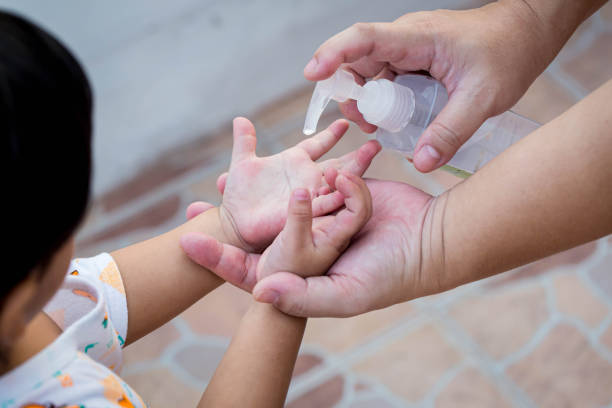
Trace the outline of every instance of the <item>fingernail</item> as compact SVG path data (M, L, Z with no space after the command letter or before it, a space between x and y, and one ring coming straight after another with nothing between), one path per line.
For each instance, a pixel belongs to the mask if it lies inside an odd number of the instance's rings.
M254 293L255 300L264 303L268 303L272 304L276 302L280 296L280 295L277 291L273 290L263 290L262 292L258 293Z
M418 168L423 169L432 169L437 165L440 160L441 156L439 152L436 149L429 145L424 145L417 153L414 159L414 163Z
M310 196L308 190L300 188L301 189L296 189L293 193L294 198L298 200L299 201L305 201L310 199Z
M313 57L308 63L305 68L304 71L305 73L314 74L316 73L316 69L318 64L316 57Z

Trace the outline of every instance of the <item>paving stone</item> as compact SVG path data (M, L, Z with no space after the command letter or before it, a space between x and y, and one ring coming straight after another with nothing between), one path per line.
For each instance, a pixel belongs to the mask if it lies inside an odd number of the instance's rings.
M553 283L555 288L557 311L582 320L589 326L593 328L598 326L608 313L608 309L602 301L595 296L575 274L564 274L555 278Z
M228 167L231 153L232 141L231 124L227 124L214 134L206 135L190 143L177 147L152 161L150 165L144 167L134 177L100 196L97 200L105 211L112 211L123 205L156 189L161 185L169 183L193 169L207 165L214 165L226 162Z
M247 293L227 283L219 287L181 314L181 318L185 320L189 325L192 331L198 334L231 337L238 326L251 301L251 296Z
M599 11L600 16L604 21L608 23L612 23L612 4L608 1Z
M299 376L320 366L323 361L321 357L307 353L298 355L293 371L292 378L300 377Z
M487 282L486 286L492 288L501 286L518 281L536 276L562 266L570 266L577 265L591 256L595 251L597 245L597 241L593 241L571 249L542 259L511 271L505 273Z
M411 402L416 402L422 399L445 372L461 360L461 354L449 344L436 327L428 325L397 339L390 344L383 347L377 352L367 357L353 367L355 371L368 376L381 382L395 394Z
M212 343L210 344L193 344L185 347L178 351L174 357L174 363L181 367L193 377L204 383L210 381L227 348Z
M496 407L500 408L512 406L495 386L478 370L474 368L467 368L460 372L440 393L436 399L435 406L439 408L443 408L447 407L458 408L464 407L468 408L489 407Z
M512 109L513 111L542 124L546 123L555 118L577 102L575 98L547 72L543 72L534 82L523 96Z
M612 352L612 326L611 324L601 336L599 340L606 348Z
M522 388L539 407L598 407L609 404L612 400L612 388L610 384L612 377L612 365L592 349L587 339L576 328L566 325L559 325L554 328L538 346L534 351L512 366L507 371L508 375Z
M309 320L304 337L304 343L309 344L315 344L333 352L343 352L380 334L383 330L392 326L408 316L414 314L413 307L408 303L401 303L385 309L375 311L349 318L318 318Z
M113 225L102 231L90 236L80 239L77 243L77 252L84 250L88 247L97 245L104 241L122 237L128 234L139 230L157 227L171 219L177 212L181 205L181 198L177 195L171 195L144 209L134 216L125 221Z
M612 47L609 46L612 42L612 33L602 33L582 52L561 65L564 72L572 76L574 80L586 89L590 91L595 89L612 77L612 64L609 63L612 59Z
M347 407L354 408L370 408L374 407L379 408L392 408L396 406L396 405L388 401L381 396L368 396L370 397L360 398L359 400L351 402Z
M222 197L218 191L216 185L216 181L220 174L221 174L225 171L223 170L218 171L204 178L189 186L189 190L194 197L195 200L201 201L205 201L217 206L221 203Z
M559 54L557 59L560 61L566 61L569 55L574 55L578 51L579 51L585 40L588 40L588 38L592 33L595 30L593 18L589 18L580 24L570 38L566 43Z
M461 325L474 341L480 345L486 353L498 361L518 350L530 340L537 330L548 318L548 313L544 288L535 285L530 287L500 292L487 293L483 296L470 297L454 305L450 311L450 315Z
M609 248L606 256L602 258L599 262L590 269L589 274L592 280L607 297L610 300L612 300L612 248Z
M149 360L153 360L159 358L168 345L179 339L180 335L178 331L172 323L167 323L156 330L143 337L134 343L127 346L124 350L124 367L128 366L129 364Z
M321 408L329 408L333 407L341 400L344 386L344 378L338 375L327 381L298 398L290 402L285 406L288 408L310 408L314 407Z
M143 399L150 407L195 407L197 404L204 390L197 390L183 383L171 372L168 369L159 367L140 374L127 375L123 378Z
M269 105L262 108L253 115L251 119L257 128L257 131L264 130L264 131L281 126L288 121L294 120L297 118L304 120L314 88L314 84L309 84L300 88Z

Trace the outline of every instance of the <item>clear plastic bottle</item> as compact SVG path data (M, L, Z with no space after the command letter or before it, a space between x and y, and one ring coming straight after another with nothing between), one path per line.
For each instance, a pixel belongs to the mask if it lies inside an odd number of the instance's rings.
M427 76L413 74L397 76L394 82L384 79L369 81L362 87L355 83L352 74L339 69L333 76L328 79L317 83L307 112L304 133L308 135L314 133L318 121L325 107L331 99L342 102L350 98L357 100L357 108L363 115L365 120L377 126L376 138L383 147L400 151L408 157L412 158L417 141L424 130L433 120L448 101L447 91L441 83ZM539 124L511 111L488 119L458 151L452 159L442 168L462 177L468 177L516 141L538 128ZM465 114L469 114L468 106Z

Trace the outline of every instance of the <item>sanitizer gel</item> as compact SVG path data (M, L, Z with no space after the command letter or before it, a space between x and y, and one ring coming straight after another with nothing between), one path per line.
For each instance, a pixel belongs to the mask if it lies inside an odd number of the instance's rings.
M317 82L307 113L303 132L307 135L314 134L320 116L331 99L341 102L351 99L356 100L358 109L366 121L377 126L376 138L382 146L399 151L412 158L418 138L449 100L444 85L434 79L423 75L410 74L397 76L394 82L384 79L369 81L363 87L354 82L354 77L348 72L340 69L328 79ZM459 176L466 177L472 174L512 144L538 128L539 124L510 111L488 119L458 151L443 169L447 170Z

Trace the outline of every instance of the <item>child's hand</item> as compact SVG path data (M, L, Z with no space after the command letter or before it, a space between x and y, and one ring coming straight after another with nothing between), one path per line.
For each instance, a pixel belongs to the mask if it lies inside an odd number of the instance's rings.
M326 169L336 169L359 176L363 174L380 149L380 145L375 141L369 141L359 149L337 159L332 159L319 163L314 162L332 148L348 128L348 122L339 119L323 131L276 155L260 158L255 155L256 139L254 126L246 118L235 118L234 123L234 143L229 173L221 176L218 181L218 187L223 196L220 212L221 222L230 242L240 246L247 250L256 251L266 247L276 237L283 227L287 216L287 205L291 191L297 187L305 188L312 199L312 212L315 217L327 214L338 209L343 203L343 195L339 192L331 192L323 174Z
M347 247L353 235L357 233L371 217L372 211L372 202L369 190L362 179L355 175L338 175L334 185L343 196L345 207L335 215L317 218L313 227L312 204L308 191L302 188L294 190L290 198L287 221L284 228L273 242L263 253L257 265L256 276L258 281L273 273L282 272L289 272L304 277L315 276L324 274Z
M334 183L338 193L342 196L345 207L336 214L317 218L313 219L314 200L311 200L307 190L302 188L294 190L289 201L287 221L283 229L273 242L261 255L247 252L235 246L224 244L209 236L201 234L187 234L181 238L182 245L190 257L203 266L242 288L250 291L256 282L273 273L292 273L304 277L324 274L347 247L352 237L366 224L372 213L372 203L370 193L365 183L360 177L347 173L337 176Z

